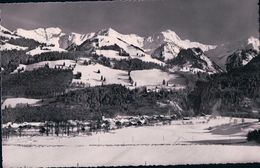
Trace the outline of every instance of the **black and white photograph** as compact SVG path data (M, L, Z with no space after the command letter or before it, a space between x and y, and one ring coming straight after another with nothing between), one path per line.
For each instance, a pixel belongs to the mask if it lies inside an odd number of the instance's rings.
M258 0L116 0L112 1L14 2L0 3L0 36L1 114L2 168L65 167L100 167L123 166L170 166L193 165L260 164L260 56L259 33L259 11Z

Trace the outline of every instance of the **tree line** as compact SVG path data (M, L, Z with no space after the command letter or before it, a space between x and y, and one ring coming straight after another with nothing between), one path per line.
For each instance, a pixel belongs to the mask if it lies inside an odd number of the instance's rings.
M104 86L99 86L81 89L68 92L61 95L57 95L51 102L43 103L43 106L31 107L12 108L3 110L3 116L4 122L12 121L13 122L30 122L56 121L79 120L96 120L101 119L102 116L109 117L113 117L118 114L125 115L142 115L165 114L170 110L174 113L178 113L177 109L172 107L169 103L168 100L174 101L178 103L180 107L186 110L187 104L185 96L186 92L178 92L163 90L159 92L147 92L146 88L142 88L130 90L123 86L119 85L108 85ZM162 108L157 102L163 102L168 105Z
M17 97L21 96L30 97L51 97L64 92L69 87L73 77L73 74L71 70L55 69L51 69L47 67L43 67L33 71L26 71L22 73L18 73L5 75L2 75L2 96L13 96Z

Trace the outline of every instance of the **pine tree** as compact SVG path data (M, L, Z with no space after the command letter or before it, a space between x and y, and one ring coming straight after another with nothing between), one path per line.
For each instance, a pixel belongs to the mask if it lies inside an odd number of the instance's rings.
M129 82L132 83L132 79L130 75L129 78Z
M165 85L166 81L165 83L165 79L164 81L163 79L162 84Z

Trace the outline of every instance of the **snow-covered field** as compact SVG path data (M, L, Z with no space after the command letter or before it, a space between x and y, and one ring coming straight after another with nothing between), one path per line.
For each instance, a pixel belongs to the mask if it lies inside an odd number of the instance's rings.
M25 50L29 48L25 47L22 47L20 46L7 43L6 43L2 45L0 45L0 51L9 50Z
M172 125L166 125L139 127L131 127L115 130L110 133L95 133L91 136L63 137L47 136L21 137L12 137L3 141L3 163L5 167L19 167L23 166L32 167L63 166L92 166L133 165L162 165L218 163L260 162L259 151L260 153L260 145L245 143L236 143L239 142L245 142L245 136L249 130L260 128L260 123L253 119L245 119L245 123L240 119L220 118L212 119L208 122L203 118L198 119L194 118L192 120L182 121L172 121Z
M57 60L55 61L44 61L37 63L26 65L22 64L18 64L20 65L11 73L16 73L20 70L21 72L28 71L32 71L43 67L48 64L49 68L55 68L56 65L56 68L63 67L61 68L66 69L75 65L75 61L71 60Z
M128 59L128 57L124 56L120 56L118 51L110 50L96 50L96 54L100 56L102 55L102 56L112 59L122 60L123 59Z
M131 71L130 75L131 75L133 81L137 83L138 86L157 85L162 85L163 81L164 79L166 83L168 81L171 79L175 79L177 76L173 74L170 74L166 72L164 72L158 69L152 69L150 70L139 70Z
M81 82L89 84L91 86L102 85L103 82L104 86L106 84L117 84L130 85L128 78L127 72L125 71L114 69L104 66L100 64L96 63L97 64L83 65L77 64L73 72L75 75L77 72L81 72L82 76L81 75L81 79L73 79L72 82L73 83ZM101 76L103 76L104 79L105 77L105 81L101 80Z
M27 52L26 54L34 56L35 55L42 54L40 53L55 52L66 52L68 51L57 47L44 47L40 48L42 47L38 47L34 49Z
M39 101L40 103L41 99L37 99L23 98L9 98L5 99L1 106L1 109L5 109L5 107L12 108L13 108L20 104L21 106L21 104L25 105L23 104L27 105L25 104L32 105L36 105Z
M11 73L15 73L27 71L32 71L47 65L51 68L59 68L66 69L73 68L73 74L81 73L80 79L73 79L71 83L83 83L90 86L95 86L105 84L103 85L112 84L121 84L127 87L133 87L129 80L129 76L127 71L115 69L96 63L93 63L88 65L84 65L84 60L89 61L89 58L79 58L77 63L73 60L64 60L48 61L44 61L37 63L27 65L21 64ZM131 71L130 75L133 81L137 83L136 87L143 86L161 86L163 81L178 84L182 84L181 80L179 75L175 74L171 74L166 72L164 72L158 69L152 69L150 70L141 70ZM105 78L105 80L101 80L101 76Z

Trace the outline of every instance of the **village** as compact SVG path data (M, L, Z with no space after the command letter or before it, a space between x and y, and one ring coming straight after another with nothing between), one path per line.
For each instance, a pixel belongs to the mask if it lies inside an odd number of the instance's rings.
M75 120L61 121L29 122L17 123L9 122L3 125L3 132L2 136L6 139L12 136L68 136L89 135L100 132L109 132L113 130L129 127L155 126L167 125L171 125L175 120L175 123L186 125L199 124L203 124L207 123L212 119L217 119L222 117L217 114L208 115L202 114L200 116L192 117L186 117L179 115L173 114L171 115L155 115L149 116L145 115L135 116L126 116L118 115L113 118L107 118L102 115L102 119L98 120L85 121ZM239 122L244 123L244 118L238 119L238 118L231 121L235 124ZM233 119L230 117L230 121Z
M103 116L101 120L93 121L86 121L72 120L56 122L51 121L39 122L31 122L15 123L9 122L3 125L3 138L7 138L10 136L24 136L29 135L33 136L38 135L45 135L49 136L53 135L58 136L63 136L90 135L94 132L109 132L107 131L128 127L154 126L159 125L171 125L172 120L182 120L182 124L193 124L189 120L192 118L188 117L184 117L182 118L174 113L173 115L155 115L149 116L145 115L139 116L121 116L119 115L114 118L106 118ZM208 122L210 117L205 115L201 117L205 120L202 122Z
M86 121L72 120L55 122L51 121L39 122L31 122L15 123L9 122L3 125L3 138L7 138L13 135L17 136L34 135L45 135L68 136L73 135L71 136L82 135L91 135L92 132L107 132L111 130L120 129L120 128L133 126L136 127L140 126L144 126L163 125L171 124L171 120L177 120L179 116L175 115L158 115L148 116L144 115L140 116L121 116L119 115L114 118L106 118L103 116L101 120L91 121Z

